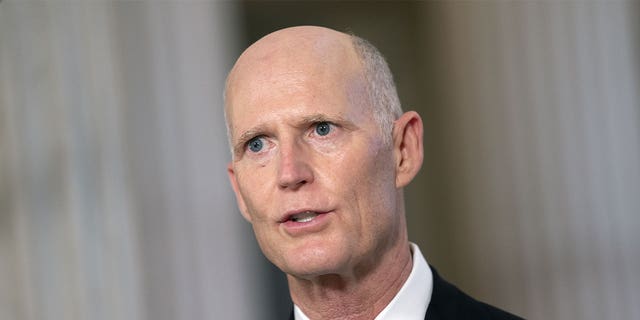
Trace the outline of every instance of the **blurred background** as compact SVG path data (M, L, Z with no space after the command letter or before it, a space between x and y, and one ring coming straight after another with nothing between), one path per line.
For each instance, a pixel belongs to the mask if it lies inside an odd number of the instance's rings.
M5 1L0 2L0 319L285 319L291 308L284 276L265 260L256 245L250 226L238 214L224 168L229 159L222 109L222 84L234 61L246 46L269 32L291 25L316 24L356 33L374 43L389 60L405 110L418 110L425 123L425 164L418 178L407 190L409 233L428 259L446 278L477 298L531 319L640 319L640 112L640 1L610 1L282 2L142 1Z

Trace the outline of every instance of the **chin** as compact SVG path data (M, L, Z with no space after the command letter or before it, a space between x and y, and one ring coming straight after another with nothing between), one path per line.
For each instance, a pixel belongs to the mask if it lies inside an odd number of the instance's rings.
M307 248L293 252L286 258L286 262L281 267L282 271L295 277L307 279L319 276L331 274L338 274L345 269L348 259L342 255L340 250L333 250L330 248L317 248Z

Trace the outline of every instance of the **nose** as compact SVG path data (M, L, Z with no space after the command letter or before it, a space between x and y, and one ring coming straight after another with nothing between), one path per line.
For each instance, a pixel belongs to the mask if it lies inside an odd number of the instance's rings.
M311 166L309 162L309 154L305 150L303 145L299 142L295 142L280 145L280 149L278 169L278 184L281 189L296 190L307 184L312 183L314 178L314 174Z

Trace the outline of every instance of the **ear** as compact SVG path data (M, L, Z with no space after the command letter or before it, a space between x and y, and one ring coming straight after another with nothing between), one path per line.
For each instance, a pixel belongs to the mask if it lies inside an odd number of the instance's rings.
M409 184L419 171L423 162L423 123L418 113L414 111L410 111L405 113L398 119L394 123L393 134L393 144L396 169L396 188L402 188Z
M244 199L239 189L237 180L235 172L232 163L230 162L227 167L227 171L233 190L235 194L239 210L243 216L248 222L252 223L252 219L248 212Z

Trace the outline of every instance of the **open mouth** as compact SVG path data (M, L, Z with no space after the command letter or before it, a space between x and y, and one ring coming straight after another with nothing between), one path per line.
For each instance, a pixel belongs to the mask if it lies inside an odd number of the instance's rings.
M308 222L309 222L316 218L320 213L315 212L311 211L305 211L300 213L296 214L290 216L288 220L301 223Z
M294 211L287 214L278 222L283 223L291 222L295 223L306 223L314 221L318 217L328 213L328 211L302 210L298 211Z
M320 209L320 211L301 209L300 210L292 211L285 215L280 222L283 232L286 232L290 236L295 237L317 232L320 232L329 226L331 221L329 218L333 210L326 210Z

